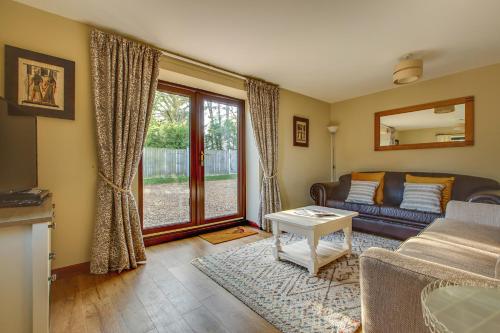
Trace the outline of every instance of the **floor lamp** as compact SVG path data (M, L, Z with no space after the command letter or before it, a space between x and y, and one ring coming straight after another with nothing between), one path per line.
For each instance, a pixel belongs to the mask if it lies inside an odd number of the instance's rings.
M328 132L329 130L331 136L330 141L330 178L331 182L335 181L335 159L334 152L335 154L334 145L335 144L334 137L338 129L338 125L331 125L333 126L328 126Z

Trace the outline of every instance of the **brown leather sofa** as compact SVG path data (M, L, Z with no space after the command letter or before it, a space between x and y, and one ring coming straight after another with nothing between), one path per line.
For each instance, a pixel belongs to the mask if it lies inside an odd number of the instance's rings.
M398 208L403 198L405 175L410 174L417 176L455 177L451 200L500 204L500 184L492 179L463 175L440 173L406 172L386 172L384 180L384 200L383 205L370 205L345 202L349 192L351 181L351 175L347 174L340 177L339 182L323 183L317 183L312 185L310 193L316 205L355 211L359 212L359 216L353 219L353 229L403 240L416 235L437 218L445 216L443 214L428 213Z

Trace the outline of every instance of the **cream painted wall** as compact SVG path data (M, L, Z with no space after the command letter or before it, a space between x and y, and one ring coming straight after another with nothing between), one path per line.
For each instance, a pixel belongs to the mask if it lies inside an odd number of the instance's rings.
M38 158L39 186L52 190L56 206L57 228L53 235L52 246L57 255L52 267L57 268L88 261L95 213L96 155L95 123L91 98L89 56L89 26L7 0L0 0L0 92L3 97L4 53L4 43L15 46L75 61L76 65L76 121L38 117ZM280 147L278 171L285 209L310 203L309 192L310 185L314 182L329 179L329 137L326 129L329 119L329 104L282 89L281 94L279 143ZM241 80L176 60L163 58L161 62L161 79L193 86L227 95L245 99L244 84ZM258 162L251 132L251 128L247 125L247 215L250 220L256 220L258 212L259 184ZM294 114L310 118L311 134L309 148L292 147L292 118Z
M313 183L323 181L328 181L330 176L330 135L327 129L329 121L329 104L287 90L281 89L280 93L279 140L278 178L281 189L283 209L288 209L302 206L312 203L309 193L310 188ZM293 146L293 115L309 118L310 135L308 148Z
M0 4L0 94L4 94L4 45L6 44L75 61L76 96L75 105L75 121L38 117L38 169L39 187L51 189L54 197L57 228L53 234L53 249L57 256L52 266L59 267L88 261L95 207L96 160L95 141L95 128L93 112L91 104L89 65L88 26L13 2L2 0Z
M500 181L500 92L500 64L463 72L432 80L426 81L332 104L331 109L331 121L340 125L335 140L337 176L353 171L375 170L448 172L489 177ZM374 112L469 95L475 96L475 145L466 147L374 152Z

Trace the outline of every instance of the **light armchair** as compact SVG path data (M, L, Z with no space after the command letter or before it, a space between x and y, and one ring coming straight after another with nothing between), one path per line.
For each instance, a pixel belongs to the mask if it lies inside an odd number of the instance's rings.
M421 291L429 283L436 280L452 280L463 279L483 281L500 284L497 273L497 263L500 252L500 206L476 203L451 201L448 205L445 218L437 220L417 236L406 240L396 252L378 248L367 249L360 257L361 274L360 278L363 332L368 333L385 332L428 332L423 319L420 298Z

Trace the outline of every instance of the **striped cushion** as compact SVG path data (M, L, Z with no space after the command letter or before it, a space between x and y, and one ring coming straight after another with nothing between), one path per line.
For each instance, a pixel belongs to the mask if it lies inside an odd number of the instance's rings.
M375 192L380 182L370 181L363 181L351 180L351 186L346 202L358 203L369 204L374 205L374 198Z
M444 185L440 184L406 183L405 181L404 188L403 200L400 206L401 208L420 211L436 213L441 213L441 198Z

